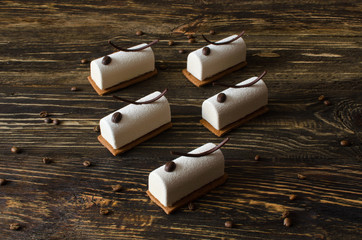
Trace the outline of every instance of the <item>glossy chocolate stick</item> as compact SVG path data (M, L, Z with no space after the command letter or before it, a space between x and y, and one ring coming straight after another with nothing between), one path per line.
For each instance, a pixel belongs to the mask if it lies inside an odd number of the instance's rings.
M137 105L145 104L149 104L154 102L161 98L164 94L165 95L168 90L167 87L162 93L154 98L147 101L142 102L138 102L129 100L113 95L113 98L129 103Z
M222 45L231 43L241 37L245 32L246 31L242 31L239 35L232 39L228 41L224 42L219 42L221 43L215 42L213 42L209 40L202 34L202 36L206 42L207 42L214 45Z
M219 83L213 83L213 85L217 85L226 87L235 88L242 88L251 86L258 82L260 79L266 75L267 71L265 70L260 76L251 82L246 84L240 85L231 85Z
M183 156L190 157L200 157L208 155L212 153L221 148L224 144L228 142L230 138L225 138L220 144L211 149L201 153L195 153L197 154L189 153L184 153L172 151L170 153L173 155Z
M128 52L133 52L140 51L149 47L157 43L160 40L156 40L144 46L134 49L130 49L124 48L117 46L113 43L110 41L108 41L109 44L115 48L121 51Z

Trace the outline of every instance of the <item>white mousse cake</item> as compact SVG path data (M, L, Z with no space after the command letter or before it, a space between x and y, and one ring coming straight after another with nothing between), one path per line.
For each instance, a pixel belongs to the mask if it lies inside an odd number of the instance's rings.
M220 130L229 125L260 109L268 104L268 90L266 85L262 79L261 79L251 86L240 88L235 88L231 87L205 100L202 105L202 118L208 122L215 130ZM257 79L257 77L252 77L235 85L245 85L252 82Z
M207 155L198 157L182 156L156 169L149 174L148 194L153 198L157 199L156 203L168 213L165 209L170 210L169 208L179 203L181 199L185 200L185 197L191 194L197 195L197 191L210 184L221 180L221 182L214 184L208 191L224 182L227 176L224 171L224 157L220 149L217 150ZM188 153L191 154L196 154L205 152L217 146L211 142L204 145ZM174 167L169 172L167 169L169 163L173 163ZM195 200L191 198L186 200L183 204L188 203L186 201ZM202 192L206 193L207 191Z
M212 77L237 65L243 63L245 63L242 67L246 65L246 49L246 45L242 37L240 37L229 44L218 45L210 44L205 47L196 50L190 53L187 58L187 72L184 72L184 75L191 81L187 75L190 74L199 81L208 81ZM237 35L232 35L215 43L220 43L229 41L237 37Z
M121 83L125 82L150 72L155 71L155 59L153 51L151 47L148 47L144 49L139 51L118 51L107 56L96 59L91 62L90 66L91 78L96 85L100 90L105 90L110 88ZM130 48L128 49L135 49L143 47L148 45L144 43ZM108 61L104 60L108 57Z
M100 129L102 138L114 149L119 149L161 127L171 123L171 112L169 103L165 96L162 97L151 103L138 105L134 104L130 104L106 116L100 120ZM136 101L138 102L142 102L151 100L160 95L160 92L156 91Z

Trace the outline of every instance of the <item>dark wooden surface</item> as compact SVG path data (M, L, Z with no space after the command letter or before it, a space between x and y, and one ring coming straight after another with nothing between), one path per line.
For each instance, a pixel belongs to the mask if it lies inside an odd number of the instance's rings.
M196 1L192 2L179 1L65 1L8 0L0 2L0 177L8 180L7 184L0 187L0 239L129 239L133 238L166 239L361 239L362 218L361 119L362 114L361 49L361 1L283 1ZM183 77L181 71L186 65L187 54L178 54L179 49L191 51L205 45L201 38L202 32L207 34L211 28L218 33L210 39L215 40L246 30L247 55L248 67L222 78L222 82L235 83L268 70L265 80L269 90L270 112L227 134L232 139L223 149L229 181L195 202L195 212L184 208L169 216L146 197L148 173L174 157L168 154L170 150L193 149L205 143L222 141L199 124L202 100L224 89L219 87L196 88ZM166 64L168 68L149 80L117 92L120 96L136 99L153 91L168 87L174 127L149 141L118 157L113 157L97 140L93 128L103 116L125 105L107 96L99 97L88 83L89 65L79 63L82 58L93 59L114 51L106 42L111 39L124 47L157 39L161 42L153 47L157 65ZM52 118L61 119L61 125L45 124L39 116L40 111L48 111ZM290 209L293 226L289 228L283 227L281 215L285 209ZM184 32L196 34L198 43L189 44ZM119 192L112 192L110 186L119 183L125 188ZM322 93L332 104L327 106L317 100ZM224 228L225 220L233 220L236 226L231 229ZM9 223L20 223L20 231L9 230ZM111 213L106 216L98 214L101 207L110 209ZM10 153L11 146L18 146L23 151L19 154ZM352 145L344 147L339 144L342 139L348 139ZM46 165L42 163L42 157L51 157L52 163ZM92 167L83 167L84 160L91 161ZM293 201L288 200L292 192L299 197ZM305 174L306 180L297 179L297 174ZM145 32L144 36L136 36L137 29ZM168 46L167 42L172 39L176 42L175 46ZM72 86L80 87L80 91L70 92ZM259 161L252 160L257 153L261 156Z

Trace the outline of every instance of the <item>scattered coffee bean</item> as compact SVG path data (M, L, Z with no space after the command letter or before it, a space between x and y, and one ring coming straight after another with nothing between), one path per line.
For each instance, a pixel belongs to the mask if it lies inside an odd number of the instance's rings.
M87 64L89 62L88 59L81 59L81 64Z
M225 223L225 227L230 228L232 228L234 224L233 223L232 221L226 221Z
M78 91L78 88L74 86L73 87L72 86L70 90L73 91Z
M254 159L255 161L259 161L260 160L260 156L259 155L255 155Z
M195 210L195 205L191 202L189 202L188 207L188 209L192 211Z
M289 197L290 200L292 201L296 199L297 197L297 195L293 194L292 193Z
M299 174L297 175L298 179L302 179L300 180L306 179L306 176L301 174Z
M119 123L120 122L122 118L122 114L119 112L117 112L113 114L112 117L112 122L117 123Z
M19 223L10 223L9 225L9 229L12 230L19 230L21 227Z
M5 185L7 181L5 180L7 179L0 179L0 186L3 185Z
M11 149L11 152L14 153L20 153L20 149L17 147L13 146Z
M290 218L285 218L283 222L284 226L289 227L292 225L292 222Z
M176 166L176 164L172 161L170 161L166 163L165 166L165 171L167 172L171 172L175 170Z
M332 104L331 103L329 100L325 100L324 103L324 105L328 106Z
M51 159L48 157L44 157L42 160L44 164L48 164L51 163Z
M106 56L104 58L103 56L102 63L103 65L107 65L111 63L112 59L110 58L112 57Z
M187 37L188 39L192 39L195 38L193 34L188 34Z
M94 125L93 131L96 132L100 132L100 127L101 126L97 125L95 127Z
M209 55L211 51L209 47L204 47L202 50L203 55L208 56Z
M91 162L87 160L83 162L83 164L85 167L89 167L91 164Z
M119 184L115 185L110 186L112 187L112 191L114 192L118 192L118 191L122 190L123 187Z
M166 70L168 68L166 64L160 64L159 67L159 69L164 70Z
M181 54L185 54L187 52L183 49L180 49L178 52Z
M143 35L145 33L142 31L138 30L137 32L136 30L136 35L139 36Z
M187 41L190 43L196 43L196 39L195 38L191 38Z
M47 123L52 123L52 119L47 117L47 118L44 119L44 122Z
M210 30L209 33L210 35L214 35L215 33L215 31L214 30Z
M341 146L349 146L350 144L351 143L347 140L341 140L340 143Z
M217 95L217 100L220 104L221 103L225 102L227 97L226 96L224 93L221 93Z
M169 46L173 46L175 44L173 40L169 40L168 43Z
M287 210L286 210L282 213L282 217L283 219L288 217L290 214L291 213Z
M48 115L49 114L45 111L43 111L39 113L40 117L43 118L47 117Z
M55 119L52 121L54 125L59 125L60 124L60 120L56 119Z
M319 101L323 101L325 98L325 96L324 95L320 95L318 98Z
M100 214L103 215L107 215L111 212L107 209L100 209Z

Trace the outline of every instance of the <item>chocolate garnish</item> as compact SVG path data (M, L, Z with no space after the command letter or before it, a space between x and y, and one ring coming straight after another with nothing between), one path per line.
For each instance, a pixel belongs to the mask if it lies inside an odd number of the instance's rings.
M210 54L210 48L208 47L204 47L202 50L203 55L207 56L208 55Z
M220 93L219 95L218 93L217 100L220 104L221 103L225 102L226 98L226 95L224 93Z
M241 37L245 32L246 31L242 31L239 35L232 39L228 41L219 43L215 42L213 42L209 40L202 34L202 36L206 42L207 42L214 45L222 45L231 43Z
M231 85L219 83L214 82L213 85L217 85L226 87L235 88L242 88L251 86L258 82L260 79L266 75L267 71L265 70L262 74L253 81L249 83L241 85Z
M150 100L142 102L138 102L129 100L113 95L113 98L129 103L137 105L145 104L149 104L154 102L161 98L161 97L165 95L168 90L167 87L161 94Z
M111 56L110 58L107 54L107 56L103 57L102 62L103 65L107 65L112 61Z
M225 143L229 141L230 138L225 138L221 143L213 148L201 153L195 153L197 154L189 153L184 153L172 151L170 153L173 155L183 156L190 157L200 157L208 155L214 152L222 147Z
M130 49L124 48L117 46L113 43L110 41L108 41L109 44L115 48L121 51L128 52L133 52L140 51L149 47L157 43L159 41L158 39L144 46L134 49Z
M166 172L171 172L175 170L176 166L176 164L172 161L170 161L165 164L165 168L164 168Z
M122 118L122 114L119 112L117 112L113 114L112 117L112 122L116 123L120 122Z

